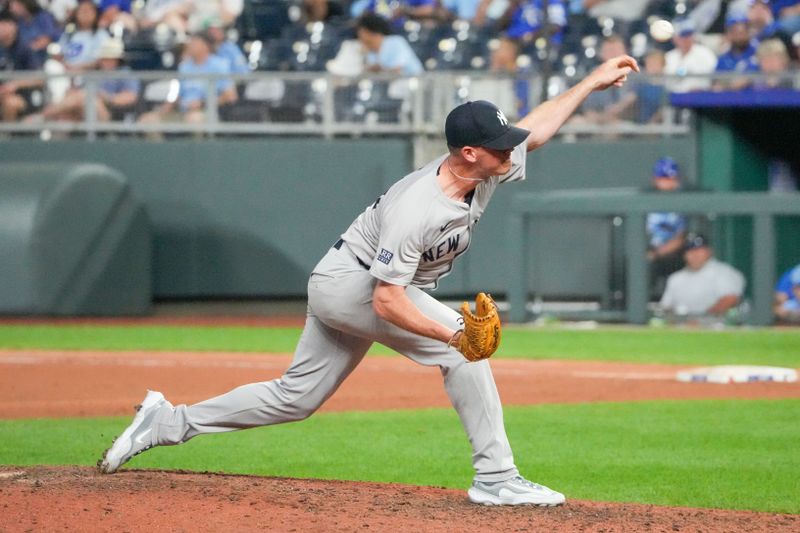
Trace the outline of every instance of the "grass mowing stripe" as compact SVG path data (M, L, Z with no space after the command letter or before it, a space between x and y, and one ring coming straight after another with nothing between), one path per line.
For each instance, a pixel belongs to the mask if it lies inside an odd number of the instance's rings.
M548 405L506 408L506 425L520 470L527 476L562 491L572 498L800 513L800 453L796 447L800 439L800 400L729 400ZM324 413L300 423L201 437L179 447L155 449L134 459L129 466L141 468L180 468L283 476L384 481L466 488L471 478L469 447L453 410L432 409L411 411ZM0 421L0 464L93 464L112 437L121 431L129 418Z
M794 367L800 367L800 330L738 330L717 332L670 329L603 328L591 331L575 331L560 329L532 329L508 327L503 331L503 340L497 356L514 358L595 360L689 364L759 364ZM300 333L300 328L204 327L171 326L0 325L0 348L78 349L93 350L167 350L266 352L293 352ZM376 344L372 353L390 354L395 352Z

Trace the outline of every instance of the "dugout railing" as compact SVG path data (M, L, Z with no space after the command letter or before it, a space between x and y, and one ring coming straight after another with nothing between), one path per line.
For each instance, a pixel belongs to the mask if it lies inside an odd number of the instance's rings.
M521 193L513 197L508 216L507 240L508 248L507 267L509 271L508 283L509 319L513 322L524 322L527 318L527 303L533 288L529 285L529 247L531 222L542 217L587 216L620 216L624 218L626 266L626 321L633 324L645 324L648 318L649 276L646 255L648 244L646 232L646 215L652 212L673 212L719 216L745 216L753 219L752 290L753 305L749 321L754 325L764 326L773 323L772 305L776 258L775 216L800 216L800 193L716 192L674 192L669 194L647 193L636 190L594 190Z

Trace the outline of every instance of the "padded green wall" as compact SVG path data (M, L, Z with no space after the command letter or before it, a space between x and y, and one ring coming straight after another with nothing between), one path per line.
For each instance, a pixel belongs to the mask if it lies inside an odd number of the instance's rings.
M90 315L147 314L151 303L151 238L146 214L124 177L118 172L104 165L75 163L9 163L4 161L0 171L0 314Z
M411 141L393 138L332 140L295 138L267 139L174 140L158 143L135 139L101 140L96 142L15 140L0 143L0 161L99 161L123 172L145 205L154 228L154 294L161 298L304 296L307 276L319 258L359 213L392 183L412 169ZM611 140L604 142L552 143L529 156L528 181L501 187L477 228L471 251L458 261L452 274L442 282L439 295L469 294L478 290L505 291L505 208L514 192L589 187L646 186L654 159L670 154L680 162L690 180L696 180L694 140L657 138L640 140ZM532 289L544 295L601 296L608 288L611 229L607 220L571 219L538 223L529 247L532 255Z

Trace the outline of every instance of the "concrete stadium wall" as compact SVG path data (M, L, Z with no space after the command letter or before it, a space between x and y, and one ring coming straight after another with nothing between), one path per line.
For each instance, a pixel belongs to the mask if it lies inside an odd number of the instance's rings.
M0 162L62 161L103 163L126 174L136 195L143 199L154 230L153 289L156 298L200 298L304 296L307 276L319 258L358 213L413 166L411 142L400 138L331 140L291 138L269 139L179 140L157 143L134 139L104 140L94 142L15 140L0 143ZM646 186L654 159L669 153L682 164L690 181L696 180L694 140L690 139L660 139L607 142L552 143L529 156L527 182L501 187L478 226L470 253L459 260L452 274L442 282L439 296L458 295L484 290L499 293L505 291L505 208L514 192L588 187ZM532 259L532 289L545 296L598 296L608 290L611 230L608 220L569 219L539 223L529 246Z
M151 303L151 238L144 208L132 193L130 186L120 173L104 165L64 163L33 163L11 164L4 160L0 172L0 314L90 315L147 314Z

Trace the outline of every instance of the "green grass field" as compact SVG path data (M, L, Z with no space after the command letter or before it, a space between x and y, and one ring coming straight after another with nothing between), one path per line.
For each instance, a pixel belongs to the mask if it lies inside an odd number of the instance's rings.
M571 498L800 513L800 423L800 400L776 401L684 401L511 407L506 410L506 424L518 466L527 476L563 491ZM177 447L157 448L130 461L131 468L175 468L298 477L382 481L466 488L471 480L470 451L457 418L450 409L320 414L303 422L227 434L204 436ZM0 462L10 464L93 464L110 441L128 422L128 418L0 421Z
M503 340L497 356L519 358L621 361L688 364L758 364L800 367L800 330L750 330L706 331L673 329L605 328L589 331L580 331L557 328L532 329L508 327L504 329ZM151 326L126 326L42 325L38 326L2 325L0 329L0 348L82 349L105 350L174 350L271 352L292 353L300 333L300 328L202 327ZM372 353L391 354L389 349L376 345Z
M507 407L506 424L517 462L524 475L563 491L571 498L800 513L800 400L677 401ZM385 412L322 413L300 423L197 438L184 446L156 449L131 461L132 468L176 468L299 477L384 481L466 488L471 478L469 446L453 410L429 409ZM743 330L716 332L663 329L608 328L591 331L507 328L499 356L538 359L572 359L692 364L724 364L747 363L800 367L800 330ZM127 350L210 350L253 352L292 352L299 329L96 326L40 326L0 325L0 348ZM0 464L93 464L113 437L121 432L130 418L0 420ZM384 347L375 347L375 353L390 354Z

